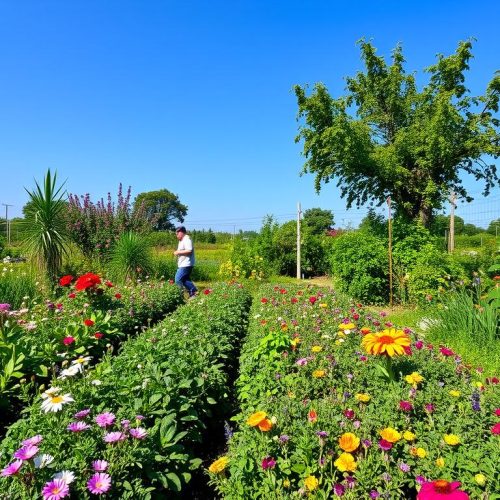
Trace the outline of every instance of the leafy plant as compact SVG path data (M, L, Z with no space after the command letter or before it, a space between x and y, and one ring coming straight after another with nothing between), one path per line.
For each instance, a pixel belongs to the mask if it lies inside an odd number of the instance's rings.
M129 230L128 232L122 233L112 250L109 265L112 274L124 281L147 275L152 271L152 258L148 242L140 235Z

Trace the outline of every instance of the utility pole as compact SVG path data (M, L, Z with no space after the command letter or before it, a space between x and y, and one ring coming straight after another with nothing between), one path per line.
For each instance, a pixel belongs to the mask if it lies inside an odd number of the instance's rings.
M300 228L301 210L301 206L300 202L298 202L297 207L297 274L296 276L300 281L301 277L301 245Z
M11 240L10 235L10 226L8 216L8 207L12 207L14 205L10 204L6 204L4 203L1 205L5 206L5 211L6 231L6 235L8 244L10 245Z
M451 191L450 198L449 200L451 204L450 211L450 225L449 240L448 251L449 253L453 253L454 249L454 235L455 231L454 228L455 223L454 219L455 215L455 210L456 206L455 204L456 196L454 191Z
M393 296L392 261L392 228L391 205L391 200L390 195L387 199L388 209L388 245L389 267L389 282L390 304L391 309L393 305Z

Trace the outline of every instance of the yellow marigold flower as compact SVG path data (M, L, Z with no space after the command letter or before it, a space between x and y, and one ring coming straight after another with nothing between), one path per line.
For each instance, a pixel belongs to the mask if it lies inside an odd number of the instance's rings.
M475 475L474 478L476 482L479 486L484 486L486 482L486 476L481 473L479 473Z
M321 303L320 302L319 307L323 308L327 308L327 304L325 303Z
M427 454L426 450L420 447L416 449L416 455L420 458L425 458Z
M461 393L460 392L460 391L455 390L451 390L450 389L449 394L454 397L459 397Z
M355 451L359 447L360 439L354 434L349 432L343 434L339 439L339 446L343 451L350 452Z
M273 426L273 424L271 420L267 418L265 418L258 424L258 428L263 432L266 432L270 430Z
M247 420L246 422L249 426L254 427L258 425L266 418L267 414L263 411L258 411L250 416Z
M226 456L224 456L214 461L209 467L209 471L212 473L217 474L223 471L226 467L230 459Z
M343 472L347 471L352 472L356 470L357 464L352 454L348 453L342 453L334 463L337 469Z
M291 483L290 484L290 480L289 479L285 479L283 482L283 487L285 488L289 488Z
M321 347L323 346L314 345L316 346L312 346L311 350L313 353L317 353L321 352L323 348Z
M313 370L312 376L315 378L322 378L326 375L326 371L324 370L315 370L314 372Z
M483 389L484 387L483 383L478 381L474 383L475 387L480 388L478 389Z
M445 435L444 436L444 440L446 444L453 446L460 444L460 439L458 435L452 434L447 434Z
M371 397L369 394L363 393L359 393L355 395L355 399L361 402L366 402L370 401Z
M372 333L365 335L362 340L362 345L369 354L379 355L384 354L391 357L405 354L405 347L409 347L411 343L410 337L402 330L398 330L395 328L392 328L381 331L383 332Z
M344 332L343 331L339 331L338 333L337 331L337 337L344 338L346 336Z
M310 475L312 476L308 476L304 481L304 485L308 491L313 491L318 488L319 483L318 479L314 476Z
M356 327L353 323L349 323L345 324L346 323L342 323L338 326L339 330L352 330L356 328Z
M416 435L413 432L409 431L405 431L403 434L403 438L407 441L411 442L415 440L416 439Z
M302 340L298 337L297 337L293 339L292 339L290 343L291 343L292 346L296 347L301 341Z
M440 458L437 458L435 462L438 467L444 467L445 463L444 459L442 457L438 457Z
M408 383L413 385L415 387L425 379L417 372L413 372L409 375L405 375L405 379Z
M382 438L391 443L395 443L399 441L402 437L400 433L396 430L392 428L388 427L379 432Z

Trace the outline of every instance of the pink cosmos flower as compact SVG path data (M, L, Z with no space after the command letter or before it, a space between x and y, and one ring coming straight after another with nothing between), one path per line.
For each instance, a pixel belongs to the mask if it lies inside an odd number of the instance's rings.
M83 409L85 410L78 411L78 412L74 414L74 418L78 419L79 420L86 418L90 413L91 410L89 409Z
M439 350L443 356L453 356L455 353L450 349L446 347L442 346L441 346Z
M462 483L458 482L453 482L451 483L445 480L437 480L430 482L424 482L417 496L417 500L469 500L469 495L465 492L458 489Z
M89 491L93 494L100 495L107 492L111 487L111 477L107 474L98 472L91 477L87 483L87 487Z
M69 486L64 480L60 479L55 479L46 483L42 490L43 500L58 500L65 497L69 495Z
M90 425L82 421L78 421L76 422L72 422L67 426L67 430L71 431L72 432L81 432L90 429L91 427Z
M276 464L276 460L273 458L269 456L266 456L262 461L262 468L265 470L274 468Z
M75 338L71 336L68 336L63 339L63 344L67 346L70 345L75 342Z
M8 465L0 472L0 476L5 476L3 477L9 476L16 475L19 471L24 461L20 460L16 460Z
M101 414L100 414L95 417L95 421L99 427L100 427L104 428L113 424L116 418L114 414L109 412L105 412Z
M132 437L136 439L144 439L147 435L147 431L143 428L139 427L137 428L131 428L129 432Z
M380 439L378 443L380 448L385 451L387 451L391 449L393 445L393 444L388 441L384 439Z
M39 449L37 446L33 445L26 445L28 446L24 446L17 450L14 454L14 458L16 458L20 460L28 460L38 453Z
M112 432L106 433L103 439L105 442L110 444L125 440L126 436L123 432L115 431L116 432Z
M411 402L402 400L402 401L399 402L399 409L405 412L410 412L413 408L413 406Z
M491 432L496 435L500 435L500 423L496 423L491 429Z
M36 435L34 436L23 441L22 440L22 445L24 446L35 445L39 444L43 439L44 438L40 435Z
M498 408L495 410L495 414L496 416L500 416L500 408Z
M107 461L103 460L97 460L92 462L92 466L95 472L103 472L107 469L109 464Z
M423 348L424 344L422 340L417 340L419 341L416 341L414 345L417 350L421 350Z

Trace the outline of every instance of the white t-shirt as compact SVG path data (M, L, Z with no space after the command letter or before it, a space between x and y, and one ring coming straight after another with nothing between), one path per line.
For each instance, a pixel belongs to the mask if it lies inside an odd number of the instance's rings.
M195 262L195 257L193 245L190 238L187 234L178 242L178 246L177 250L181 250L183 251L188 250L192 253L188 255L178 255L178 268L186 267L190 267L194 266Z

